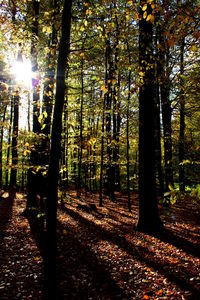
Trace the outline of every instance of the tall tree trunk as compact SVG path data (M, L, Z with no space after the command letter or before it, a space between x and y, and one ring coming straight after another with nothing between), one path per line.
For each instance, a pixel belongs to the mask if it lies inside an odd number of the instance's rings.
M51 125L53 106L53 99L54 89L55 83L54 85L55 73L55 60L56 54L57 36L57 32L55 26L56 18L58 14L59 9L58 6L58 1L54 0L51 0L51 6L54 11L54 13L53 18L54 22L52 25L52 34L50 39L49 40L49 44L50 50L48 56L47 65L47 69L45 79L44 92L42 108L43 113L46 113L45 125L46 125L42 131L42 132L45 136L43 141L42 150L44 154L42 158L42 161L43 165L47 165L49 163L50 141L49 137L51 130Z
M121 121L121 117L120 104L121 106L120 99L120 86L121 76L119 72L118 77L118 93L117 110L117 125L116 146L116 156L117 160L116 167L116 186L118 191L122 190L121 189L120 174L120 133Z
M96 148L94 143L93 150L93 191L96 191L97 187L96 176Z
M155 146L156 164L156 168L158 176L159 184L159 193L161 197L163 197L164 189L164 181L162 167L162 162L161 141L161 131L160 112L161 114L160 107L161 106L160 99L160 91L159 80L160 72L159 51L157 45L160 32L160 27L161 26L157 25L156 32L155 43L156 51L155 74L156 78L155 85ZM160 17L159 13L156 17L157 17L157 22L159 22Z
M120 126L121 122L120 109L120 82L121 78L119 68L119 38L120 30L119 26L118 17L116 13L115 14L116 35L114 47L115 51L114 58L114 77L116 81L114 85L113 96L113 143L114 141L113 153L114 175L113 173L114 184L114 188L116 188L119 192L120 188L120 175L119 154L119 146ZM116 10L116 4L114 1L114 7Z
M14 104L14 110L13 125L12 144L11 149L12 147L12 166L11 171L10 184L11 188L16 189L17 179L17 173L18 155L17 146L18 132L19 114L19 94L17 91L13 98Z
M130 104L131 90L131 71L129 71L128 78L128 97L127 101L126 116L126 160L127 178L127 184L128 202L128 208L131 213L131 203L130 186L130 166L129 151L130 147L129 140L129 108Z
M164 190L164 184L162 168L162 164L161 145L161 137L160 118L160 104L159 89L159 85L157 81L156 86L155 105L155 147L156 163L156 167L158 176L159 184L159 192L161 196L163 196Z
M94 164L94 168L93 172L95 173L93 173L94 179L94 190L97 191L97 163L96 159L97 155L96 144L94 144L94 154L93 152L94 158L93 160ZM100 114L98 114L97 119L97 123L95 133L96 140L97 142L97 138L99 130L99 126ZM94 113L94 117L95 119L95 115Z
M7 163L6 180L6 186L8 189L9 181L9 174L10 166L9 168L10 162L10 157L11 141L11 134L12 130L13 116L13 96L11 96L10 105L10 121L8 133L8 139L7 156Z
M34 19L32 27L32 35L31 50L32 70L35 74L37 78L34 78L32 82L33 88L33 132L37 134L41 133L40 132L40 124L38 118L40 114L39 97L39 93L37 89L38 80L37 76L38 68L37 49L38 29L39 8L39 1L35 0L33 2L33 9Z
M84 91L84 69L83 71L84 62L82 58L81 60L81 99L80 116L80 134L79 139L80 139L78 151L78 175L77 192L77 196L80 197L80 196L81 190L80 192L81 186L81 177L82 161L83 143L83 109Z
M28 102L28 113L27 118L28 128L28 132L32 131L31 130L30 119L30 94L29 91L27 96Z
M129 114L130 98L131 92L130 94L131 84L131 71L129 71L128 80L128 93L127 106L126 119L127 117L126 132L126 137L127 147L126 151L127 151L126 155L127 161L127 185L128 203L128 208L131 213L131 207L130 190L130 167L129 150L130 146L129 141Z
M119 99L120 93L120 74L118 74L118 78L117 83L114 88L113 97L113 140L114 144L113 149L113 172L112 177L114 181L114 189L116 186L116 188L119 192L120 188L120 174L119 155L119 147L120 127L121 122L120 109L120 97Z
M90 144L89 149L89 190L92 191L92 162L91 158L92 154L92 148Z
M62 16L62 31L59 49L57 68L56 83L56 88L55 105L53 117L51 140L50 161L49 163L48 176L47 203L46 204L46 244L45 267L46 297L48 299L57 299L56 294L56 263L57 241L56 234L57 212L57 193L59 173L59 162L61 151L61 143L62 121L62 116L65 94L65 80L66 62L69 54L70 32L71 14L72 0L65 0L64 5Z
M65 181L64 185L65 189L68 189L69 185L69 179L68 162L68 148L69 138L68 121L68 95L66 95L66 99L64 115L64 122L65 126L64 130L65 134L64 147L64 160L65 170L63 174L64 174L64 181ZM66 88L67 90L67 87Z
M106 122L106 127L107 147L107 174L106 178L107 178L106 191L109 196L111 200L114 200L114 191L115 175L114 168L112 160L112 148L111 141L112 143L111 124L111 112L113 93L112 88L113 68L113 64L111 52L111 47L110 42L108 39L106 48L107 50L107 65L109 66L108 73L108 77L107 84L105 83L106 88L107 86L106 99L106 112L105 116Z
M152 43L153 39L152 30L152 23L147 21L146 19L142 17L139 23L139 62L141 78L141 84L139 92L139 215L137 227L138 230L146 232L158 230L161 228L161 222L158 211L156 195L156 184L155 167L154 126L154 89L151 88L154 86L154 63L152 58L153 54L152 49ZM142 9L146 4L146 0L140 0L140 12L143 17ZM152 13L152 9L150 4L147 4L147 13L148 15Z
M126 117L127 121L126 126L126 139L127 147L126 151L127 167L127 185L128 203L128 207L130 213L131 211L131 205L130 188L130 159L129 152L130 148L129 137L129 120L130 106L131 88L131 70L129 70L128 77L128 93L127 104ZM131 57L129 45L128 39L126 43L127 45L128 56L129 65L131 65Z
M179 188L181 192L185 192L185 182L184 165L182 164L184 159L184 149L185 129L185 101L184 97L183 80L182 75L183 77L184 71L184 38L181 44L181 48L180 65L180 75L181 77L180 82L181 86L180 93L180 126L179 145Z
M40 151L39 142L40 124L38 118L40 114L39 97L39 93L37 89L38 79L37 77L32 80L33 92L33 102L32 100L33 108L33 131L35 134L35 149L31 151L30 162L31 166L28 171L27 182L27 200L26 209L34 208L38 207L38 203L36 198L38 189L38 187L41 183L40 182L39 175L35 171L36 167L40 164ZM32 71L37 75L38 70L37 53L38 26L39 8L40 2L35 0L31 3L32 5L32 9L34 18L32 26L32 32L31 51Z
M99 198L99 206L103 207L103 178L104 160L104 136L105 118L105 106L106 96L105 93L103 97L102 114L102 121L101 138L101 155L100 172L100 181ZM106 73L105 78L107 78L107 52L106 50L105 67L106 71L104 72Z
M87 152L85 166L85 194L86 196L89 189L88 184L88 177L89 179L88 172L88 168L89 154L89 145L87 148Z
M2 121L1 130L0 145L0 186L2 189L3 185L3 141L4 129L4 125L6 113L7 108L7 104L8 103L4 104L3 116Z
M159 41L162 48L160 49L159 62L158 70L160 78L160 92L161 96L162 114L163 129L164 141L164 150L165 172L165 176L166 190L170 189L169 188L169 184L173 186L173 179L172 156L172 128L171 124L172 110L169 95L170 97L170 87L169 68L168 64L169 56L169 48L166 44L164 40L163 34L161 31Z

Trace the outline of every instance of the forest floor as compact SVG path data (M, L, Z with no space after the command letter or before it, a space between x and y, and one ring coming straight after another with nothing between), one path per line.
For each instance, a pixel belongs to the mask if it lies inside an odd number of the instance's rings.
M138 198L137 194L132 194L132 213L128 212L127 205L127 195L116 193L116 202L110 202L106 197L103 208L98 207L98 194L89 194L78 200L75 192L70 191L64 205L58 209L58 299L96 299L123 299L183 299L200 300L200 202L190 197L186 197L177 203L169 210L161 208L160 212L166 229L162 234L152 235L145 234L135 231L138 211ZM44 235L40 227L39 218L26 218L21 215L26 205L26 197L18 192L15 196L2 191L0 201L0 300L15 299L42 299L43 283L43 259ZM88 206L89 203L96 204L96 208Z

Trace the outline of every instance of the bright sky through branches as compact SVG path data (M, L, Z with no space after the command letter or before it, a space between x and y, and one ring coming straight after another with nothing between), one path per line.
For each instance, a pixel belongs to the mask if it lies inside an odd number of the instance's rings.
M30 89L32 88L32 81L33 75L32 68L30 60L24 59L24 61L22 62L20 61L16 61L13 63L11 71L14 76L17 84L20 85L25 88Z

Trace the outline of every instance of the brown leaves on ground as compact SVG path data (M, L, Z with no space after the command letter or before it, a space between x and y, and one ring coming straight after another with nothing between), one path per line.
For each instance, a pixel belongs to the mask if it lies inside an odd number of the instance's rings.
M17 194L15 198L7 193L2 193L0 200L0 300L15 299L42 299L42 288L43 284L42 267L42 261L40 253L31 232L29 223L27 219L21 216L21 214L25 207L25 199L22 194Z
M116 202L110 202L106 197L103 208L98 207L98 194L89 194L77 200L75 192L70 192L65 201L65 205L59 208L58 216L58 299L171 299L199 299L200 289L200 203L193 203L193 199L186 197L180 201L171 209L162 209L161 212L166 231L153 236L134 231L137 218L137 195L132 195L132 213L128 212L126 195L116 194ZM20 215L25 205L25 199L18 196L14 201L9 198L1 200L0 207L1 243L0 247L1 263L1 276L0 299L41 299L43 286L42 265L43 244L40 227L31 220L26 219ZM96 207L88 204L96 204Z

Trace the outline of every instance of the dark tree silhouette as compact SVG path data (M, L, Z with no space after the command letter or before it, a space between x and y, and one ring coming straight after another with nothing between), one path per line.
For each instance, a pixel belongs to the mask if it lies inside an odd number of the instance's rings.
M155 112L154 99L154 86L155 78L152 46L153 39L152 30L152 23L144 18L142 17L139 23L139 62L141 82L139 93L139 217L137 227L138 230L143 231L154 231L160 229L162 224L159 216L157 204L156 193L155 159L154 132L155 131L154 124L154 116ZM147 1L140 1L141 11L141 15L143 15L142 8ZM151 14L152 10L149 4L147 6L147 15Z
M56 237L57 208L57 192L59 173L59 162L61 151L61 143L62 121L62 115L64 103L65 93L65 81L66 63L69 51L70 34L71 14L72 0L65 0L64 5L62 19L62 33L59 47L59 51L57 67L56 82L56 88L55 105L54 109L52 129L51 140L50 159L48 173L46 213L46 244L45 267L46 295L47 299L56 299L56 250L57 246Z

